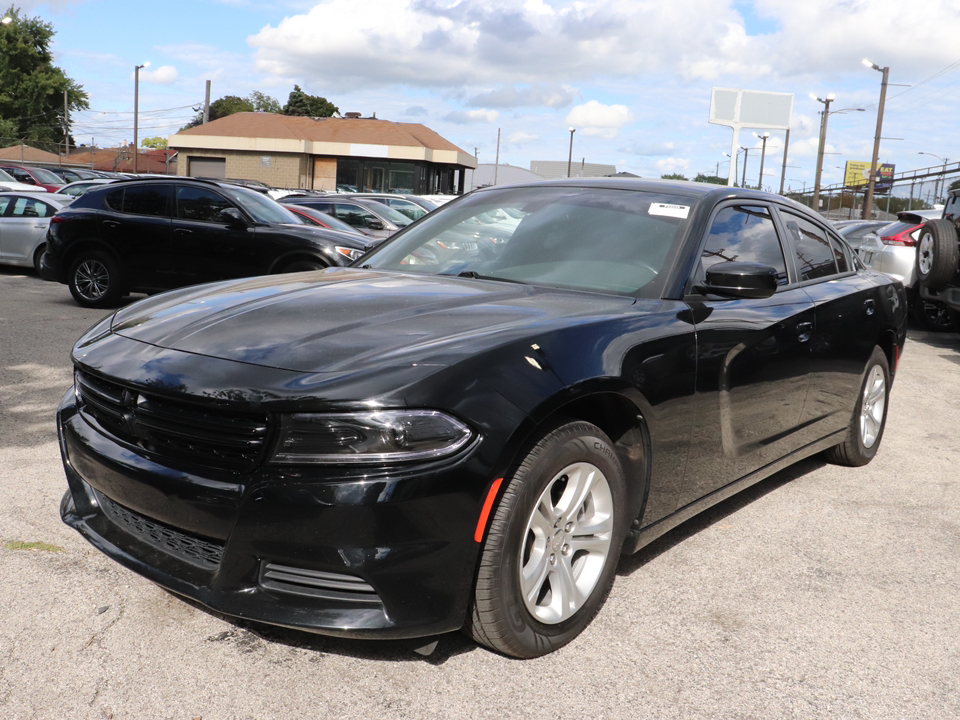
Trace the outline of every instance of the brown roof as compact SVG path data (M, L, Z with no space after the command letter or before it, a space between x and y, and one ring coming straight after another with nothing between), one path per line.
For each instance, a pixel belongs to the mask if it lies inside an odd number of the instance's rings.
M464 151L425 126L417 123L402 123L370 118L315 118L258 112L244 112L233 114L196 127L184 130L170 137L170 144L175 147L177 135L268 138L393 146L403 146L462 152Z
M120 148L100 148L93 150L85 148L71 152L69 160L71 164L85 165L97 170L124 172L133 172L132 144ZM137 157L137 173L169 173L174 174L176 170L176 161L173 157L177 152L173 150L164 150L144 149ZM172 158L170 164L165 161L168 156Z
M30 162L57 163L61 162L61 158L56 154L47 152L30 146L22 145L15 145L10 147L0 148L0 159L19 162Z

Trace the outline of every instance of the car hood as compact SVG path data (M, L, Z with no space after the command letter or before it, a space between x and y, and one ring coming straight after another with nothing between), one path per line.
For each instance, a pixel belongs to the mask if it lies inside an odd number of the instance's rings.
M590 322L631 309L635 299L472 279L337 268L318 272L256 278L176 291L145 300L116 313L110 326L113 333L157 347L273 368L310 373L356 371L375 366L395 366L416 363L446 365L485 349L564 326Z

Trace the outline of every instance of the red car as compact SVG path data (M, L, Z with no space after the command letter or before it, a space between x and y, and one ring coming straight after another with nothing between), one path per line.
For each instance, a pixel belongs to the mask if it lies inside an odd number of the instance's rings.
M64 185L63 179L46 169L34 167L11 165L2 165L2 169L11 175L19 182L39 187L44 189L48 192L55 193Z

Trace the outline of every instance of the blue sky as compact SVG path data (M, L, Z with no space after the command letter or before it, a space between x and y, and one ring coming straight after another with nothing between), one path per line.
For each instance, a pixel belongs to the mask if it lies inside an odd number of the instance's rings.
M845 161L870 161L882 75L860 64L863 57L891 69L880 161L896 163L897 172L940 164L936 156L960 161L960 5L954 0L704 0L322 0L169 0L164 3L134 3L115 0L57 0L47 3L20 2L21 11L54 24L56 62L90 93L91 110L73 118L75 136L79 142L113 145L132 139L133 67L149 60L140 83L140 136L169 135L185 123L203 99L206 79L213 81L212 99L260 90L284 103L295 82L309 93L324 96L341 109L390 120L423 123L486 163L494 160L501 130L500 162L527 168L531 160L567 160L571 126L577 128L572 156L652 178L671 172L727 175L732 130L707 123L712 86L795 94L786 184L796 189L813 184L821 107L809 94L837 94L831 110L845 111L830 115L823 184L840 181ZM783 131L770 131L763 185L779 190ZM739 144L750 147L746 180L758 183L760 142L747 128Z

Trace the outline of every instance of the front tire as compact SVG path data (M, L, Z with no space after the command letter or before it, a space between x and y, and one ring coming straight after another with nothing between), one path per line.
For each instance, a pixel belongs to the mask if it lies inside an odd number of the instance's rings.
M613 581L626 527L626 480L609 438L596 426L580 421L564 424L541 437L513 473L488 530L481 558L471 615L466 630L477 642L506 655L524 658L542 656L570 642L586 628L604 603Z
M101 251L90 251L83 253L75 259L70 268L68 282L71 294L77 303L83 307L92 308L105 308L115 305L123 295L122 279L119 266L113 256Z
M924 286L935 291L944 289L956 273L960 254L956 229L948 219L934 219L926 222L921 228L917 246L916 272L919 282Z
M831 463L853 467L865 465L871 461L878 451L883 435L887 413L890 384L890 375L887 357L879 347L875 347L866 368L856 406L844 441L826 452L826 459Z

